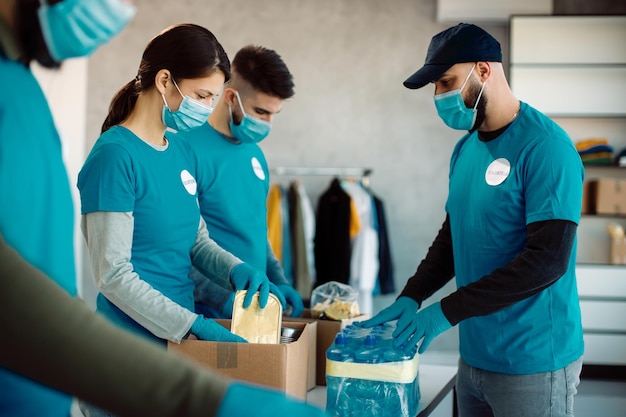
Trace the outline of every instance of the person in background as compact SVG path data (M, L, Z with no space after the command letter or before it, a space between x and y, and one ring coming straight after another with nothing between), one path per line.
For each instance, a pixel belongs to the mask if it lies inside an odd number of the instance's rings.
M0 365L47 385L113 411L121 416L139 417L245 417L250 415L252 406L256 417L272 417L279 415L305 417L320 417L327 416L322 410L288 397L282 392L231 380L208 369L200 367L114 325L92 311L82 300L72 298L60 287L38 270L24 261L0 236L0 329L4 338L0 348ZM54 409L47 409L34 416L46 416L54 414ZM69 416L68 409L63 416ZM8 416L17 415L1 413Z
M0 76L4 82L0 96L0 234L25 260L41 270L71 296L76 296L76 280L74 250L74 213L69 181L63 161L61 141L45 96L29 65L34 61L47 68L58 68L64 59L89 55L123 29L136 11L132 5L120 0L65 1L15 0L1 0L0 5ZM68 417L72 401L71 396L27 379L7 369L4 362L0 367L0 415L15 417L45 416L50 417ZM20 315L3 315L2 319L9 319L22 326L22 333L13 337L24 337L27 333L41 332L41 322L22 323ZM16 300L30 308L36 309L35 300L13 293ZM11 342L2 328L2 344ZM63 343L61 338L55 343ZM46 356L43 350L39 355Z
M419 352L423 352L434 338L454 325L459 325L460 356L456 387L459 410L462 417L571 416L582 364L583 345L581 319L575 276L576 231L581 211L583 172L581 160L569 136L550 119L514 96L505 77L500 44L489 34L475 25L462 23L433 36L424 65L403 83L414 90L433 82L435 106L444 123L454 129L469 131L457 143L451 158L445 221L427 254L394 303L360 325L367 327L397 319L394 343L398 346L414 346L421 341ZM422 302L455 276L458 290L418 312Z
M291 316L298 317L303 313L303 302L300 295L289 282L268 241L267 212L267 199L269 187L269 172L265 156L258 144L269 135L274 117L282 108L283 102L294 95L294 85L292 75L279 55L273 50L260 46L248 45L238 51L232 62L232 76L208 121L197 129L179 132L167 137L180 138L190 144L198 159L198 195L201 212L213 239L221 246L258 270L265 271L270 280L284 296L283 306L291 309ZM193 268L191 277L200 284L196 288L196 309L209 317L231 317L235 292L228 286L220 286L211 280L206 280L200 270Z
M237 290L248 290L244 306L248 306L255 292L260 291L260 305L265 307L270 290L276 291L265 275L218 246L209 236L198 207L195 158L188 144L177 137L165 139L166 128L189 130L204 124L212 109L212 101L230 75L230 63L221 45L208 29L194 24L179 24L165 29L151 40L145 49L136 78L125 85L113 99L100 135L77 177L81 197L82 229L89 251L92 269L100 292L97 298L97 310L121 326L163 343L167 340L178 343L190 333L203 340L245 342L214 321L194 312L194 282L188 277L193 262L209 279L234 285Z
M0 3L0 74L9 81L0 96L0 201L12 203L0 205L0 330L3 336L0 349L0 416L69 416L72 394L125 416L249 416L249 401L255 400L255 416L266 417L282 414L312 417L325 415L321 410L288 398L282 393L230 380L196 366L114 326L92 312L81 300L72 298L76 291L73 252L73 210L66 171L62 162L60 142L47 102L29 67L33 59L47 67L58 67L65 58L87 55L122 29L135 12L122 1L71 1L42 3L38 0L5 0ZM54 29L42 34L41 26ZM15 175L20 172L28 175L20 175L17 185ZM143 395L128 395L133 390Z

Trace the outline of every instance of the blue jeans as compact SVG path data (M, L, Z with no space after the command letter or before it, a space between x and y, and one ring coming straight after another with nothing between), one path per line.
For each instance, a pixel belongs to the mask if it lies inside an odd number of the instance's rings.
M580 375L582 368L582 357L563 368L552 372L523 375L516 375L496 373L472 367L460 359L456 385L458 409L460 417L558 417L573 416L574 397L580 382Z

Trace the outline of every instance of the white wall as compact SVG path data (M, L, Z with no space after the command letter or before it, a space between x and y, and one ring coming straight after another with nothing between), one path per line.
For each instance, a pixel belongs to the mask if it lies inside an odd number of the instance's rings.
M84 241L79 229L79 215L80 199L78 191L75 186L78 174L82 165L87 145L85 138L87 106L87 76L88 62L86 58L66 60L59 70L49 70L32 63L32 70L43 90L49 103L63 146L63 157L68 173L76 215L75 219L74 242L76 253L77 288L79 294L83 294L83 283L88 280L82 275L85 268L83 255L85 247Z
M432 100L433 89L429 86L417 91L405 89L401 83L424 62L426 49L433 35L452 24L435 24L436 0L268 0L264 1L242 0L134 0L139 9L136 17L120 36L94 54L89 63L87 133L88 149L97 137L111 98L120 87L135 76L143 49L151 37L170 24L188 22L200 24L214 32L231 58L240 47L249 43L257 43L276 50L283 58L294 75L297 94L286 103L276 121L271 135L262 145L271 166L372 167L371 187L385 202L398 290L402 287L428 249L444 218L443 208L447 192L448 158L460 133L445 127L436 114ZM301 179L314 200L326 187L331 178L313 177ZM439 338L433 348L456 349L457 333L453 330ZM503 25L484 27L500 40L505 51L508 47L508 29ZM395 296L377 297L374 306L376 311L392 302ZM276 181L287 182L289 178L273 177Z

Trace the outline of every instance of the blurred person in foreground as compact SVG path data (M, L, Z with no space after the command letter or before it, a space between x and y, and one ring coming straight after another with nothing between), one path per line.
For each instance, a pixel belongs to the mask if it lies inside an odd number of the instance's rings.
M0 346L0 365L34 380L114 412L120 416L141 417L243 417L254 415L260 417L273 417L277 415L308 417L328 417L322 410L286 396L284 392L231 380L165 350L112 324L103 316L93 313L82 300L71 297L41 272L23 260L0 236L0 327L4 339ZM53 409L42 410L36 416L52 415ZM10 417L16 414L1 413ZM69 416L69 409L63 416Z
M65 1L15 0L3 0L0 4L0 76L5 82L0 95L0 202L0 234L25 260L41 270L71 296L76 296L76 280L74 250L74 213L69 181L64 163L61 141L46 99L30 68L33 61L47 68L58 68L64 59L89 55L123 29L136 11L131 4L118 0ZM52 417L69 415L72 397L40 385L4 369L0 369L0 414L15 417L48 416ZM33 300L21 298L21 302L32 306ZM25 332L39 331L26 325ZM20 316L12 316L13 320L20 321Z

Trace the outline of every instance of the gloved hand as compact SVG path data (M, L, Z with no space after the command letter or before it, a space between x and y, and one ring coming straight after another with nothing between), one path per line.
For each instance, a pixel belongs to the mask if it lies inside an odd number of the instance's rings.
M232 316L234 305L234 300L235 292L232 292L222 307L221 310L222 317L232 318Z
M216 417L231 417L248 416L253 415L257 417L292 416L305 417L331 417L322 410L297 399L288 397L285 393L279 391L258 386L251 385L239 382L234 382L229 385L216 413Z
M354 322L355 325L367 328L373 327L380 324L395 320L399 320L397 325L398 329L402 325L406 327L405 323L413 319L419 307L418 303L410 297L404 296L398 298L395 302L370 319L360 322Z
M198 316L192 325L190 331L200 339L202 340L226 342L235 342L248 343L245 339L232 333L212 319L208 319L200 315Z
M287 308L287 302L285 297L283 293L279 288L278 286L270 282L270 292L276 296L281 304L283 311Z
M289 284L282 284L277 286L278 290L283 294L286 301L284 307L286 310L287 304L292 306L292 310L289 316L294 317L300 317L304 310L304 305L301 297L299 293Z
M243 307L248 308L255 293L259 290L259 302L261 309L266 306L270 290L270 282L265 274L255 269L248 264L242 263L233 268L230 273L230 278L236 290L247 290L247 293L244 299Z
M394 340L394 345L397 347L404 345L414 347L421 339L422 341L419 347L418 353L423 353L435 337L441 333L451 328L451 324L445 316L442 311L440 302L436 302L418 313L413 315L412 320L406 321L402 323L398 322L397 327L393 334Z

